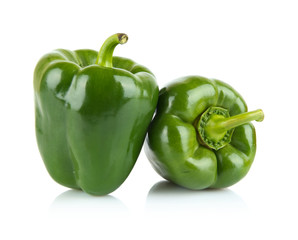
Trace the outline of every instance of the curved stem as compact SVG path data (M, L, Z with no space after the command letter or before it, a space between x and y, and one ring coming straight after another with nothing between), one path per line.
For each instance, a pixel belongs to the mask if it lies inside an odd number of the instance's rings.
M262 110L260 109L257 110L236 115L228 118L218 120L215 125L217 130L222 130L226 131L241 125L249 122L253 121L253 120L261 122L264 118L264 114Z
M126 34L122 33L118 33L109 37L103 44L99 52L96 60L96 64L106 67L113 67L112 62L113 58L113 54L115 47L119 44L123 44L127 42L128 41L128 37Z

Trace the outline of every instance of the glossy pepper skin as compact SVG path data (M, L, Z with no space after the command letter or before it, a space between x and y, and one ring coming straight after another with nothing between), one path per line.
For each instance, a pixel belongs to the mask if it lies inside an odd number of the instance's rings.
M73 51L58 49L42 57L35 68L34 79L36 134L38 146L45 165L49 173L54 180L64 186L82 190L93 195L103 195L111 193L123 183L131 171L137 159L146 135L147 128L152 118L158 100L158 88L154 75L145 67L125 58L112 56L115 47L126 42L128 37L124 34L115 34L106 40L99 53L92 50L79 50Z
M262 121L264 116L262 110L258 110L248 113L246 104L242 97L230 86L222 81L196 76L189 76L178 79L164 88L160 92L156 115L150 125L145 145L145 152L154 169L164 178L186 188L196 190L208 188L222 188L230 186L242 179L248 172L254 159L256 151L256 135L254 126L249 122L253 120Z

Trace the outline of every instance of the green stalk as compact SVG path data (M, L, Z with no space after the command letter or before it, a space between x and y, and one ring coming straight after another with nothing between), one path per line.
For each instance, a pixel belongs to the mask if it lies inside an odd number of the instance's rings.
M228 110L218 107L211 107L202 114L198 123L196 123L199 135L199 139L201 143L207 146L212 149L218 150L228 144L231 140L234 129L235 128L246 123L250 122L254 120L258 121L262 121L264 118L264 114L261 109L249 112L244 113L230 117L228 111Z
M236 115L228 118L224 118L216 121L216 122L214 125L214 130L223 131L227 131L231 129L239 126L252 121L254 120L259 122L263 121L264 117L264 114L262 110L260 109L257 110Z
M104 67L113 67L112 61L113 59L113 54L115 47L119 44L124 44L128 41L128 37L126 34L122 33L118 33L109 37L103 44L99 52L97 57L96 64L97 64Z

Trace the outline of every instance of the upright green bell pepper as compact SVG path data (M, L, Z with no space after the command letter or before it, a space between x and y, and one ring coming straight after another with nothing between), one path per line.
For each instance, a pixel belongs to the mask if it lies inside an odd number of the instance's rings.
M127 41L127 34L115 34L106 40L99 52L91 50L79 50L73 51L58 49L42 57L35 68L34 77L35 108L36 124L36 134L38 146L48 172L55 181L67 187L79 189L93 195L102 195L109 194L120 186L130 173L137 159L146 135L147 128L152 118L158 99L158 87L153 74L146 68L128 59L119 57L113 57L113 52L116 46Z
M145 152L153 167L162 177L179 185L190 189L221 188L231 186L240 180L247 174L254 159L256 151L256 137L255 128L249 122L253 120L262 121L264 117L262 110L247 112L247 106L242 97L230 86L220 81L197 76L188 76L180 79L161 89L156 114L149 128L145 146Z

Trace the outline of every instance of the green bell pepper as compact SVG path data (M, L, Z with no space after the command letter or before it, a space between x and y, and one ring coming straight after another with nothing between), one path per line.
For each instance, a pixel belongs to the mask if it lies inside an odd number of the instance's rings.
M154 75L146 68L129 59L118 57L113 57L113 51L117 45L125 43L128 39L126 34L115 34L106 40L98 53L92 50L79 50L73 51L58 49L42 57L35 68L34 77L36 136L41 156L49 173L54 180L64 186L82 190L93 195L103 195L111 193L123 183L131 171L138 157L146 135L147 128L152 118L158 99L158 87Z
M149 128L145 146L145 152L154 169L164 178L186 188L197 190L208 188L222 188L230 186L242 179L248 172L254 159L256 151L256 135L254 126L249 122L253 120L262 121L264 117L262 110L247 112L247 106L242 97L230 86L222 81L196 76L188 76L180 79L161 89L156 114Z

